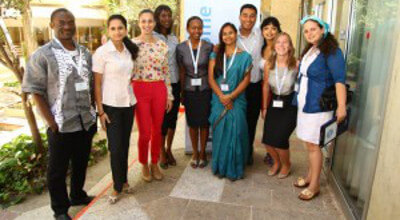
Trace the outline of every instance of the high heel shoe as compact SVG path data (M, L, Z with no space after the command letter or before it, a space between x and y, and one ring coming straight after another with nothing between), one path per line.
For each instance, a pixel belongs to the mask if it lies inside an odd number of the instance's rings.
M280 170L280 166L278 166L278 168L274 171L273 172L272 168L268 170L268 174L267 172L268 176L276 176L274 175L278 174L279 170Z
M278 176L279 179L284 179L288 177L290 174L291 172L290 168L286 174L279 173Z
M152 177L150 173L148 165L143 165L142 170L142 179L147 182L151 182L152 181Z
M151 176L156 180L161 181L163 179L163 175L159 169L157 164L151 164L150 168L151 172Z

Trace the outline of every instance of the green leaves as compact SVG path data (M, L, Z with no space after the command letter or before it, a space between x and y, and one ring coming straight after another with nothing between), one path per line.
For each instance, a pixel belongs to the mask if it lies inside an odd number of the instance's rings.
M35 145L31 136L25 135L24 134L17 137L10 142L0 147L0 203L3 208L22 202L27 194L35 193L39 194L43 191L46 185L46 167L48 159L47 155L35 154ZM92 149L89 162L89 166L95 164L98 158L107 154L107 139L102 139L93 143ZM45 133L41 132L41 134L46 152L48 148L47 143L47 137Z

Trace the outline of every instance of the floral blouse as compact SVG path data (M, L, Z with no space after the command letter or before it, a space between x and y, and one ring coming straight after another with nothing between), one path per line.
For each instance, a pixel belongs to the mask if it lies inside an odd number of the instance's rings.
M173 100L169 70L168 61L168 47L162 40L158 40L154 43L150 43L144 42L137 38L131 40L136 43L139 48L139 52L138 56L136 60L136 65L134 69L134 73L133 80L161 80L165 82L167 89L168 93L168 99Z

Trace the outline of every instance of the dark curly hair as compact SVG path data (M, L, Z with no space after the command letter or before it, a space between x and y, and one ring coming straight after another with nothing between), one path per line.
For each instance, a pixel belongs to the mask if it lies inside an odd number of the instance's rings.
M322 38L318 46L318 48L321 52L323 54L327 57L328 56L333 53L339 48L339 44L335 37L329 32L325 38ZM300 61L304 56L309 50L313 45L310 43L308 43L304 49L301 54ZM323 26L322 25L315 21L311 20L308 20L316 23L322 30Z

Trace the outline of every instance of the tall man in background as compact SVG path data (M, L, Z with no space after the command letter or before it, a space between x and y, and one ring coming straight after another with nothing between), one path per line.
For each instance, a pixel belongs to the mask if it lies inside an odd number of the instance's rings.
M250 4L246 4L241 7L239 16L240 24L238 38L238 47L243 50L247 52L252 56L253 62L253 67L251 71L251 82L246 90L247 108L247 118L249 138L249 148L248 163L249 165L253 164L253 154L254 148L253 144L255 139L256 127L260 112L262 97L262 88L261 84L262 80L262 73L258 67L261 57L261 50L263 42L263 38L260 29L256 27L254 27L257 20L257 16L258 14L257 9L254 5Z

